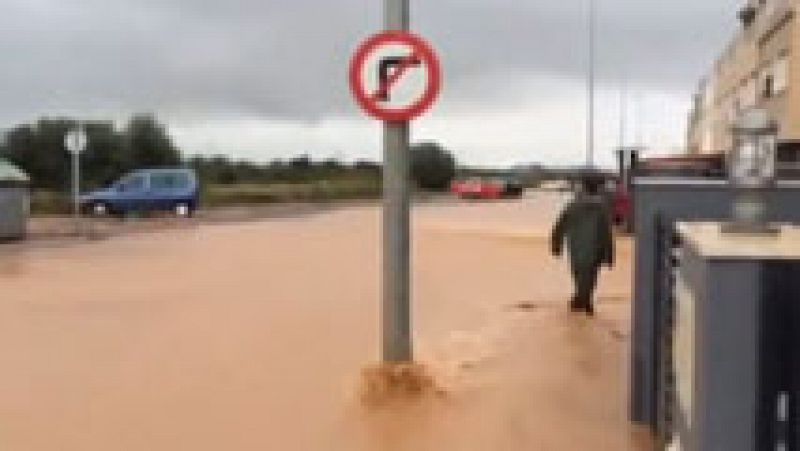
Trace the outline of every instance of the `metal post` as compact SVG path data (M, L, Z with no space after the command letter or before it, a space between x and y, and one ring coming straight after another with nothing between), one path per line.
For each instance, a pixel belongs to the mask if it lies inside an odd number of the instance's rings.
M73 211L73 215L75 231L76 235L81 233L80 202L79 198L80 196L80 152L72 152L72 189Z
M402 123L386 123L384 127L384 170L383 263L383 356L384 362L411 362L413 358L411 331L410 287L411 283L410 260L410 190L409 186L410 156L409 152L410 128L408 122ZM385 25L387 30L408 30L410 25L409 0L385 0Z
M628 115L627 106L627 78L624 77L621 82L620 91L620 113L619 134L618 138L619 142L619 149L625 149L627 144L626 140L627 136L627 113Z
M635 139L634 146L640 149L645 149L645 120L644 95L641 91L637 91L635 99L635 116L636 120L635 125Z
M587 81L588 97L587 138L587 159L586 163L589 168L594 167L595 139L595 46L596 24L596 13L595 0L589 0L589 64Z

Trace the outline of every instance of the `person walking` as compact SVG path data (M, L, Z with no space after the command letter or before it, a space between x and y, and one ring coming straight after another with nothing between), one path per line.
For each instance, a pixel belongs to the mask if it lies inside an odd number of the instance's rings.
M587 178L582 181L582 189L577 192L575 198L570 202L559 216L552 233L552 252L555 257L562 257L564 244L566 240L575 290L570 307L573 312L584 311L590 316L594 315L593 295L596 288L600 269L603 264L613 268L614 262L614 241L610 213L606 203L600 192L600 182L595 179Z

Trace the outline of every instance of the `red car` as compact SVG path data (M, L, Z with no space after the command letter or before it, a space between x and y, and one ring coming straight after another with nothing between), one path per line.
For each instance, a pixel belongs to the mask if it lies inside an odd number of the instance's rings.
M521 197L523 190L519 184L513 182L497 179L487 180L476 178L471 179L454 181L451 186L451 192L460 198L469 199L485 199L489 200L506 198L511 197Z
M630 225L632 209L632 199L629 190L624 185L620 184L617 187L613 195L613 219L615 224L621 226L625 226Z

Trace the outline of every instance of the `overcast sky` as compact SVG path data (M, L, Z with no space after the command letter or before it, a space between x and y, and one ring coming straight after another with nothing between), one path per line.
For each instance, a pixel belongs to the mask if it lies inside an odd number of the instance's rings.
M45 115L69 114L84 118L123 118L134 112L153 112L170 125L171 132L186 153L227 154L235 158L265 160L308 152L316 158L380 159L380 126L365 118L353 105L346 81L347 62L357 42L381 27L382 0L4 0L0 23L0 125L5 127ZM588 0L412 0L413 29L433 42L443 60L446 84L438 106L414 127L414 140L441 140L465 163L491 165L538 162L566 164L582 162L585 137L585 85ZM736 11L742 0L598 0L598 151L601 161L611 162L612 148L617 145L621 80L629 81L629 139L663 150L683 145L686 116L694 87L736 28Z

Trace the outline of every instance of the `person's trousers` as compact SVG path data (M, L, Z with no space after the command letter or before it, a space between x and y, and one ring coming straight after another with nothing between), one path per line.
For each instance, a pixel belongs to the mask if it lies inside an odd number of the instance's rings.
M592 301L597 284L600 266L598 265L581 268L573 268L573 277L575 288L575 307L584 309L593 306Z

